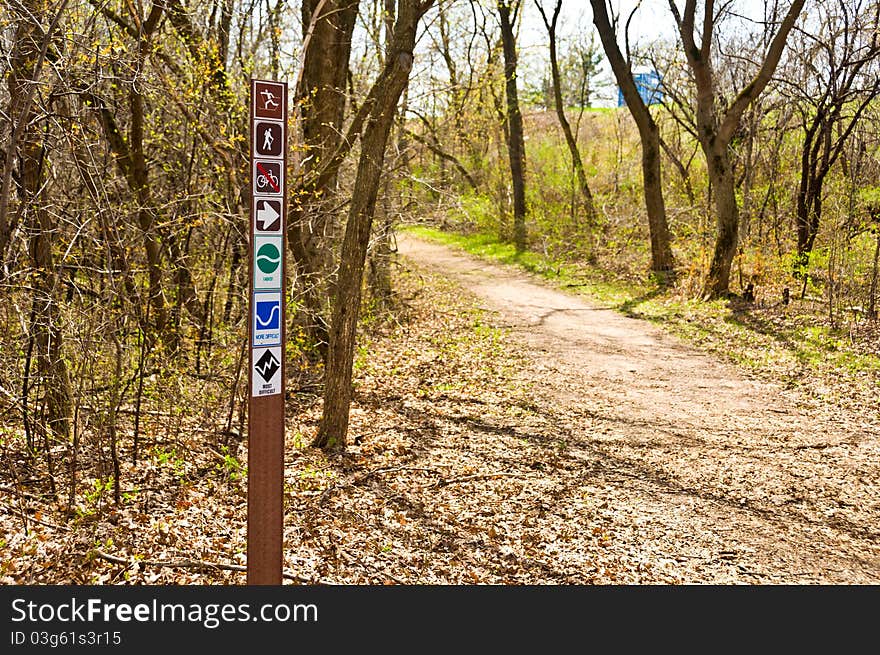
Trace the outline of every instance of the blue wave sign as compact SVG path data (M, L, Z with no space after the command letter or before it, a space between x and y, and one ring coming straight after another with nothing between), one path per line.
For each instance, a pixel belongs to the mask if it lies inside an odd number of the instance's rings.
M269 346L281 344L281 319L282 311L280 290L275 292L267 292L255 293L253 304L254 309L252 334L253 338L253 346Z

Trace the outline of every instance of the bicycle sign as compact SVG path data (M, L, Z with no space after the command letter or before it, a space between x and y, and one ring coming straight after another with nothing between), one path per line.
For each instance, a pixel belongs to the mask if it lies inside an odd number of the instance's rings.
M283 192L283 170L282 163L277 161L255 160L253 168L253 193L256 195L281 195Z

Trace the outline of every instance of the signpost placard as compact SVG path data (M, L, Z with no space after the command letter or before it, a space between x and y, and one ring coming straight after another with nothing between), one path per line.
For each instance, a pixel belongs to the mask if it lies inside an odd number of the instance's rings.
M280 233L281 227L282 200L254 196L254 203L253 214L255 221L253 231L257 233Z
M286 277L284 264L286 199L285 178L287 151L287 83L252 79L250 100L251 134L250 162L252 189L251 215L249 237L250 248L249 265L250 269L248 346L249 354L247 571L247 584L252 585L280 585L282 581L283 535L284 408L285 390L284 362Z

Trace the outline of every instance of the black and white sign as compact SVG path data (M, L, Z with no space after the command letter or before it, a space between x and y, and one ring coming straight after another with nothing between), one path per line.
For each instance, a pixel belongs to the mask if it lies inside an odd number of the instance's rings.
M254 348L253 353L252 393L254 397L273 395L281 393L281 373L282 363L281 346L263 348Z

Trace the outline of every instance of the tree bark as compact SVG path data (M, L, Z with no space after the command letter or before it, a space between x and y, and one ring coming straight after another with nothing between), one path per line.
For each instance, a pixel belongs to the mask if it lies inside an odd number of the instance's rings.
M735 193L735 183L729 149L732 140L739 127L744 110L764 91L778 64L786 44L786 40L802 10L805 0L793 0L752 80L737 94L726 108L719 107L715 86L716 82L711 62L716 16L714 0L703 0L703 18L699 45L695 36L696 0L686 0L684 10L680 12L675 0L667 0L677 25L683 49L694 78L696 89L696 122L698 139L707 161L709 184L714 191L717 230L713 256L703 287L703 295L707 300L729 294L730 268L738 246L739 209Z
M162 339L169 323L167 305L162 283L161 250L158 231L155 225L155 216L150 197L149 175L144 148L144 136L145 118L144 97L136 88L132 88L129 97L131 116L128 145L131 165L129 182L138 204L137 217L142 233L147 266L149 289L149 298L153 308L156 332Z
M606 0L591 0L593 19L616 80L639 132L642 152L642 168L645 204L648 218L652 257L651 270L665 282L673 274L674 264L662 185L661 152L659 129L648 108L643 101L633 78L629 61L624 57L619 48L616 34L609 17Z
M729 155L728 144L710 143L703 148L707 151L708 173L709 182L714 192L714 201L716 217L716 240L712 258L707 276L704 282L703 295L707 298L716 298L727 294L729 290L730 269L738 244L739 220L739 208L736 198L734 173Z
M29 62L20 72L25 72L34 83L20 85L15 93L10 93L9 116L13 124L9 140L6 146L0 185L0 280L4 276L6 252L16 223L9 219L9 206L14 158L18 151L18 142L27 128L32 113L33 103L38 86L36 80L42 70L50 44L55 35L57 26L66 9L69 0L60 0L47 28L40 39L31 20L49 11L49 5L38 0L19 4L10 4L8 9L19 20L15 30L13 49L18 57L18 64ZM16 71L11 70L8 84L11 90Z
M63 337L62 320L58 297L62 283L54 258L53 244L58 228L53 215L39 196L47 178L45 168L46 154L42 136L42 120L34 107L35 89L39 83L40 71L46 52L46 43L52 38L65 3L61 5L53 20L47 20L48 30L41 23L50 16L48 2L33 0L25 4L15 31L8 82L11 106L21 108L18 144L10 144L16 148L19 161L19 200L17 212L21 223L27 226L28 251L33 268L32 278L33 292L30 332L34 340L38 376L44 390L45 423L42 427L48 458L55 438L66 440L69 436L71 415L71 395L68 371L63 355Z
M525 164L524 127L518 100L517 81L517 55L514 28L521 0L498 0L497 6L501 27L505 82L508 154L513 192L513 238L515 247L518 252L523 252L526 248L527 235L526 231Z
M345 449L352 395L352 368L365 262L384 159L385 149L399 99L408 82L413 59L417 26L421 17L433 0L399 0L392 47L383 69L368 95L369 115L361 139L361 152L340 257L340 265L334 293L329 349L325 377L324 401L321 423L313 445L329 451L341 452Z
M325 359L329 337L325 301L330 261L324 240L335 201L336 171L324 176L318 175L341 144L346 102L345 92L353 30L360 0L304 0L302 7L303 24L307 30L303 65L294 94L294 103L301 115L299 123L305 152L299 163L299 179L292 195L288 217L288 242L301 282L297 290L309 315L307 328Z
M558 19L561 10L562 0L556 0L552 18L548 18L539 0L534 0L547 30L549 39L549 54L553 91L555 110L567 144L583 199L586 217L589 222L594 222L596 218L596 212L592 193L587 180L585 171L579 149L570 125L565 114L558 61L556 31Z

